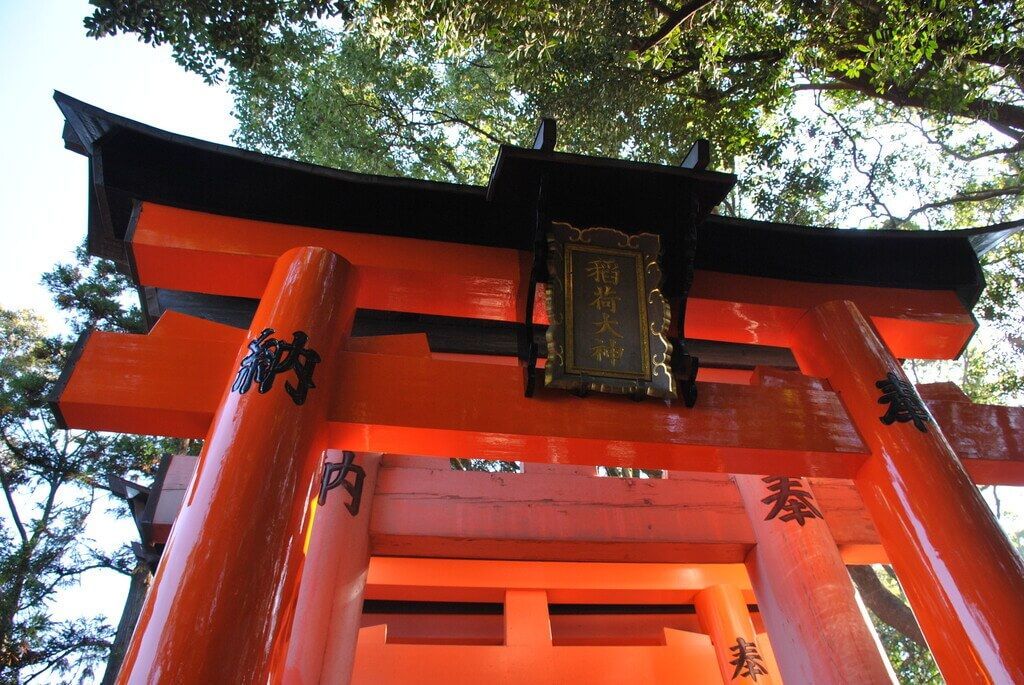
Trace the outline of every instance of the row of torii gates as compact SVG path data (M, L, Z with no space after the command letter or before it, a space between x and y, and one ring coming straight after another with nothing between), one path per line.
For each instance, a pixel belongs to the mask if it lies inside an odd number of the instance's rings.
M503 147L488 188L361 176L249 153L168 134L59 95L67 146L91 158L89 250L119 260L135 279L153 327L147 335L96 332L84 338L55 393L55 409L69 427L206 439L194 473L184 458L165 473L151 515L151 542L167 545L119 678L123 683L806 683L891 682L892 676L844 564L892 563L945 679L952 683L1024 683L1024 567L974 485L1024 483L1024 410L974 404L950 383L913 387L902 373L900 358L955 359L977 328L970 311L983 285L977 255L1017 229L1016 225L948 234L836 231L727 219L708 215L735 179L709 170L699 145L680 169L555 153L549 130L532 149ZM670 273L665 293L685 300L687 348L702 351L696 406L542 389L525 397L521 334L543 329L544 315L523 319L531 270L531 234L515 227L547 215L585 225L618 224L659 229L671 255L673 230L692 237L697 251L692 286ZM270 328L292 374L277 382L250 365ZM451 457L525 462L522 473L459 472L448 467ZM664 479L597 478L594 464L668 471ZM558 191L537 211L537 177Z

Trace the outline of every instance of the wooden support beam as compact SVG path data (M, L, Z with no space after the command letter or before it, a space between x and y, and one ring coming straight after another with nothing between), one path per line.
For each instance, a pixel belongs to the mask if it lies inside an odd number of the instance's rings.
M560 391L540 390L535 398L523 398L517 367L435 359L424 345L404 345L390 353L342 351L334 367L342 380L343 396L328 409L332 447L356 451L604 465L706 472L771 473L851 478L867 454L836 393L815 387L747 386L716 383L701 384L701 400L693 410L651 401L635 403L621 397L595 396L582 400ZM204 436L219 398L211 379L228 378L245 334L236 329L169 313L149 336L97 332L90 337L77 364L64 375L57 406L67 425L75 428L190 437ZM1024 410L936 400L928 405L978 483L1024 484ZM963 426L964 416L976 425Z
M344 353L339 361L345 383L359 400L339 405L331 415L334 430L331 445L341 448L448 457L461 457L659 468L694 471L757 472L770 466L784 472L814 472L837 477L851 477L864 458L859 437L850 429L838 397L830 391L796 390L722 384L700 384L701 401L693 410L654 401L634 402L622 397L594 396L582 400L562 391L541 389L531 399L521 396L519 371L512 367L444 361L427 358ZM395 386L380 380L394 378Z
M138 279L142 285L178 290L254 298L260 297L275 258L290 247L310 245L332 249L358 268L362 284L357 305L362 308L514 322L522 319L520 297L529 264L527 253L505 248L493 248L291 226L212 215L144 203L129 245ZM697 270L689 296L685 332L687 338L788 347L791 328L809 307L834 299L852 300L870 317L889 346L900 357L955 358L977 326L954 292L798 282ZM538 323L547 322L541 292L535 306Z
M732 478L726 474L672 473L665 479L597 478L595 467L531 464L520 474L457 471L437 458L386 455L375 490L370 545L371 554L386 556L555 561L694 563L742 563L754 544L753 533ZM885 563L887 559L852 481L810 478L832 534L847 564ZM153 496L163 514L154 543L163 544L181 504L185 489L155 490ZM178 454L173 459L188 481L197 458Z
M805 481L779 476L767 483L759 476L740 475L735 478L757 542L747 559L746 566L785 682L842 685L846 683L885 683L893 681L891 670L855 594L852 582L828 527L818 515L817 500ZM786 496L791 486L796 495Z
M382 468L375 501L371 539L373 554L381 555L524 560L695 563L742 563L755 543L753 533L736 486L727 474L675 474L669 479L632 479L574 475L561 466L538 472L531 463L522 474L453 471L437 459L421 458L416 468L409 458L386 457ZM840 550L849 549L855 553L854 563L886 561L875 531L851 482L815 479L820 486L819 501Z
M630 636L611 631L603 642L586 636L567 645L551 637L555 616L548 616L548 604L690 604L703 589L717 583L736 583L740 603L753 600L743 565L573 564L420 559L375 557L371 560L366 591L367 597L498 603L504 601L505 644L494 644L492 620L467 631L460 616L459 630L470 643L437 642L452 634L451 627L437 626L414 645L410 635L424 631L405 628L406 639L391 640L385 624L364 628L360 634L353 683L433 684L440 681L470 685L485 682L557 684L576 681L597 685L627 682L672 682L717 685L722 682L711 641L706 634L662 627L660 640L630 643ZM651 616L645 618L679 623L677 616ZM387 621L389 616L379 613L374 620ZM757 643L768 645L763 635ZM408 625L408 617L397 618Z
M370 556L368 531L381 454L359 454L353 462L364 471L361 495L361 506L354 514L345 506L347 494L341 487L330 492L323 506L316 505L304 552L303 570L291 624L284 672L288 683L349 683L352 673L363 606L363 594ZM324 461L336 463L343 459L343 454L328 452Z
M540 390L535 398L522 397L520 371L514 367L438 360L418 354L377 354L346 351L339 354L334 367L344 389L328 414L332 429L331 446L340 449L439 456L564 462L683 470L749 472L765 468L764 449L773 456L775 470L803 473L815 471L838 477L851 477L865 456L834 392L703 383L699 407L687 410L653 401L636 403L622 397L591 397L584 401L560 391ZM230 377L236 353L245 341L236 333L234 344L220 342L211 336L166 334L157 328L148 336L95 332L66 380L57 406L68 425L75 427L191 437L204 435L217 400L208 379ZM204 322L202 330L217 326Z
M627 682L650 683L685 683L695 685L719 685L721 681L713 649L706 635L670 629L664 630L665 644L656 646L588 645L559 646L533 645L508 646L429 644L394 644L387 642L385 624L361 629L352 685L379 685L383 683L400 683L404 685L478 685L482 683L529 683L533 685L562 685L573 682L595 685L619 685Z
M755 601L747 571L743 564L640 564L475 560L391 557L371 557L364 597L373 600L404 600L462 602L503 602L507 590L545 590L550 604L692 604L697 593L715 584L730 584L740 588L748 604Z
M335 254L319 248L299 248L283 254L275 266L249 334L255 338L268 329L303 332L322 355L323 378L317 376L315 389L298 402L287 386L273 388L277 392L233 391L234 369L246 357L246 347L227 346L237 357L219 368L219 374L202 380L199 385L220 395L186 503L178 517L122 667L121 683L146 682L167 673L180 683L256 683L280 681L288 647L289 624L298 594L312 514L310 496L320 483L326 439L326 413L335 392L337 351L348 333L354 313L354 279L349 265ZM184 350L200 358L203 345ZM294 364L298 355L298 344L292 351Z
M831 386L840 391L856 425L871 448L872 455L855 480L920 626L944 678L951 683L1024 683L1024 652L1020 648L1020 636L1024 631L1024 564L944 435L946 425L935 425L893 355L871 325L852 302L831 302L815 308L802 320L791 346L803 372L827 378ZM885 416L879 416L879 403L889 405Z
M505 645L510 646L522 646L535 645L540 647L553 645L547 594L544 590L529 590L517 589L505 591L504 615Z
M660 645L664 643L664 628L698 633L703 632L693 605L660 605L655 612L646 605L636 605L630 608L637 613L627 613L630 609L622 605L614 605L613 613L600 613L600 605L582 605L594 607L593 611L581 609L581 605L557 605L550 619L553 644L557 646L606 645ZM489 610L480 610L481 605L458 605L426 603L384 603L372 601L365 605L362 621L363 627L387 623L389 641L393 643L422 644L500 645L504 643L503 615ZM384 613L375 610L382 605L390 609ZM466 613L457 613L459 607L466 607ZM412 611L402 612L402 607L409 607ZM752 617L759 622L759 613Z
M715 648L723 683L750 677L752 682L761 682L765 685L769 685L778 678L778 671L770 667L761 653L756 634L746 602L738 589L729 585L717 585L704 589L696 595L695 603L701 626L710 637Z

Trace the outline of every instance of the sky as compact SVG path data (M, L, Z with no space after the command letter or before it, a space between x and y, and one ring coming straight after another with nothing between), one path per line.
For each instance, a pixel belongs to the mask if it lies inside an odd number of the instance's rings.
M209 86L177 65L166 48L153 48L125 35L99 40L87 38L81 22L91 9L85 0L0 0L0 133L3 137L0 172L0 307L33 309L45 316L55 331L61 322L38 278L58 261L67 261L86 234L87 158L64 149L61 136L63 119L51 97L55 89L107 110L146 123L210 141L228 143L233 126L230 97L226 88Z
M56 89L109 111L166 129L216 142L228 143L233 126L230 97L225 88L208 86L199 77L188 74L174 62L168 49L155 49L126 36L98 40L86 38L81 20L91 11L85 0L0 0L0 133L4 138L0 148L0 303L4 308L28 308L46 317L51 334L62 330L63 317L52 307L47 291L39 283L40 276L57 262L72 260L74 249L86 236L87 198L87 158L64 149L62 138L63 119L51 96ZM58 617L104 614L116 626L126 597L128 579L111 571L87 573L81 585L62 591L51 611ZM86 533L109 549L138 538L130 519L95 515ZM124 505L104 499L97 509Z

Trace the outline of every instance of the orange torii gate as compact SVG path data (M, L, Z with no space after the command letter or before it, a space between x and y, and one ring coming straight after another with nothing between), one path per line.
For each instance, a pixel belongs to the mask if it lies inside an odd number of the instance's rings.
M67 145L91 158L90 251L119 260L137 281L153 329L145 336L97 332L84 338L55 393L54 408L69 427L206 438L121 674L121 682L345 682L479 682L482 676L505 682L725 681L876 682L891 679L842 562L891 561L948 682L1024 681L1024 656L1016 646L1024 624L1024 569L973 484L1024 481L1020 410L974 405L948 386L915 390L902 373L898 358L956 358L976 327L970 311L983 286L977 255L1017 228L1016 224L950 234L834 231L710 216L735 179L713 172L554 153L552 131L543 127L534 150L503 146L488 188L362 176L267 157L167 134L59 95ZM539 230L552 220L656 231L666 251L664 292L674 310L676 351L702 349L696 406L602 395L580 398L536 384L536 336L547 322L538 276ZM667 481L611 481L558 471L499 476L381 465L381 453L670 470ZM488 499L475 490L497 480L514 494ZM585 499L566 503L541 494L559 486ZM672 369L682 387L693 380L693 362ZM700 477L715 492L693 513ZM829 509L830 489L851 505Z

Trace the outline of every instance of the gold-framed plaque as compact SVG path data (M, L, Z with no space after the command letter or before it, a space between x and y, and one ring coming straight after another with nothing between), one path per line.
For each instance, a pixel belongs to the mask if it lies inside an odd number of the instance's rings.
M553 222L548 237L548 262L549 280L546 290L548 319L545 385L583 392L590 391L672 398L676 398L676 383L671 371L672 346L666 337L671 317L670 308L661 291L660 236L646 233L631 235L609 228L578 228L565 223Z

